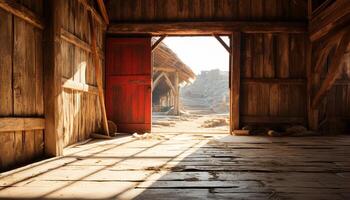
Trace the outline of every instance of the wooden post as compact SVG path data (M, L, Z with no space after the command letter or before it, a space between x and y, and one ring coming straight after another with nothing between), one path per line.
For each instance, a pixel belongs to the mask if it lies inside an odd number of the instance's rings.
M174 107L175 113L173 114L178 115L179 115L179 100L180 102L179 93L179 73L177 70L175 73L175 82L174 84L175 92L174 96L175 94L175 103L174 101L175 105Z
M62 5L61 1L53 0L47 0L45 3L45 14L46 22L44 34L44 46L45 50L44 63L44 78L45 120L45 153L49 156L59 156L63 154L63 109L63 105L61 81L62 77L61 48L61 21Z
M230 101L231 107L230 112L231 110L230 117L230 134L232 134L234 130L238 130L240 127L240 109L239 111L240 105L239 103L240 99L240 73L241 41L241 33L239 32L234 32L236 33L232 33L230 40L231 44L230 67Z
M315 68L313 64L312 53L312 44L310 40L308 39L306 47L306 51L307 51L306 55L307 75L307 103L307 107L308 119L309 129L315 131L318 129L318 109L312 107L312 98L315 90L319 83L319 73L315 72Z
M98 90L100 106L101 106L102 114L102 124L105 132L108 137L109 135L108 122L106 114L106 110L105 105L103 87L102 76L102 72L99 60L99 57L97 49L97 42L94 24L94 20L93 16L91 12L89 12L90 23L91 39L91 51L92 53L93 61L95 68L95 73Z

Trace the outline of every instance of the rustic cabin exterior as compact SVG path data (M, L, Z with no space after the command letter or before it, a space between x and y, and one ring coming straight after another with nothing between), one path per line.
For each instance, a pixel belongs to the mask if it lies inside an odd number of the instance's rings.
M350 0L104 0L0 0L0 172L0 199L26 199L30 198L67 199L109 198L124 199L215 198L282 199L350 199L349 153L350 103ZM230 54L230 133L214 135L192 135L174 132L168 134L167 139L147 141L134 139L126 134L125 138L115 138L110 126L115 122L118 133L151 132L152 82L155 75L165 74L159 67L152 68L152 49L161 44L155 51L162 51L161 40L168 36L195 36L199 35L214 36ZM297 125L305 127L318 135L304 138L233 136L245 127L277 127L285 125ZM189 69L179 72L179 82L193 76ZM222 35L231 37L229 45L221 40ZM91 140L92 134L99 135L106 140ZM153 48L151 38L155 36L160 37Z

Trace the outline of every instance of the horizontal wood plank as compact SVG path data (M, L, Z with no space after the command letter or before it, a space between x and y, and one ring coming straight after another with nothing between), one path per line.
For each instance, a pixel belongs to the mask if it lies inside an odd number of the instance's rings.
M44 29L44 24L42 19L33 12L24 6L12 0L0 0L0 8L4 9L5 10L31 24L40 29Z
M79 38L73 34L62 28L61 31L61 38L67 42L72 44L88 52L91 52L91 48L89 44Z
M62 87L65 89L70 89L78 91L90 93L96 95L98 95L98 91L97 87L86 84L71 80L64 78L62 78Z
M283 78L280 79L276 78L246 78L242 79L242 84L246 84L261 83L279 84L297 85L302 85L306 84L306 79L301 79Z
M115 34L134 34L171 35L184 35L188 34L201 35L224 34L229 34L234 31L239 31L247 33L280 33L284 32L291 33L303 33L307 31L307 27L306 23L300 22L257 22L231 21L213 21L211 22L179 22L157 23L111 23L107 31L108 33Z
M61 39L62 39L67 42L73 45L86 51L86 52L91 53L91 45L84 41L79 38L73 34L66 30L62 28L61 31ZM100 58L103 59L104 59L104 53L102 49L98 48L98 53Z
M20 131L37 130L41 130L45 129L45 119L43 118L17 118L7 117L5 118L0 118L0 132L7 132Z
M242 122L247 123L271 123L275 124L282 123L286 123L291 124L295 123L300 124L304 124L305 122L305 118L301 117L292 117L268 116L241 116L241 118Z

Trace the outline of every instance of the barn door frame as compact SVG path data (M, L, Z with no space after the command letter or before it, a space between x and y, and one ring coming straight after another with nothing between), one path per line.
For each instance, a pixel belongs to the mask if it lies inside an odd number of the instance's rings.
M239 130L240 128L240 84L241 80L240 80L241 58L241 33L239 32L233 32L230 37L230 49L231 47L230 60L229 78L230 90L230 132L231 136L233 134L235 130Z
M233 32L229 35L224 33L222 34L216 32L209 35L199 35L201 36L213 36L226 50L229 54L229 88L230 90L229 95L230 101L229 124L230 129L229 132L232 135L234 131L240 129L240 112L239 108L240 104L240 82L241 48L241 32ZM157 47L168 35L166 34L160 36L160 37L152 46L152 53ZM222 40L221 36L229 36L229 46ZM194 34L186 34L180 36L199 36ZM175 35L169 35L171 36L177 36Z

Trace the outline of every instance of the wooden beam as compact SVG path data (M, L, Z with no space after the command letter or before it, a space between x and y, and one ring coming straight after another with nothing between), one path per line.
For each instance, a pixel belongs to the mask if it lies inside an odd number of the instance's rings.
M91 45L90 45L86 42L79 38L73 34L69 32L63 28L61 30L61 39L62 39L67 42L73 45L86 51L86 52L91 53ZM104 59L104 53L102 49L100 48L98 48L98 53L100 58Z
M163 40L165 39L166 35L162 35L152 46L151 49L152 53L158 46L162 41Z
M241 33L232 33L230 40L231 52L232 52L230 58L231 59L230 64L231 62L230 71L230 89L231 113L230 117L231 121L230 128L231 126L231 130L230 135L235 130L241 129L240 128L240 82L241 84L240 75L240 71L241 65L240 67L241 49Z
M241 116L241 121L245 123L266 123L281 124L286 123L291 124L305 124L305 119L302 117L284 117L262 116Z
M223 40L219 35L215 34L213 36L217 39L222 46L226 49L228 53L231 53L231 49Z
M319 90L316 94L312 102L312 107L314 108L318 107L318 106L322 99L331 88L334 83L336 80L339 73L341 69L341 63L348 46L350 39L350 29L347 29L347 32L344 34L337 47L333 58L329 68L328 73Z
M314 70L312 64L312 44L309 38L306 42L306 59L307 79L307 88L306 92L307 102L308 125L310 130L317 131L318 129L318 109L312 108L312 100L314 88L316 88L317 87L319 82L317 78L319 77L317 73L314 73Z
M315 16L313 16L310 22L310 35L311 41L315 41L318 40L326 35L334 29L335 27L345 25L349 23L350 17L350 1L348 0L336 0L336 1Z
M36 27L40 29L44 29L44 23L40 16L39 18L34 12L33 12L24 6L19 3L13 0L0 0L0 8L1 8L14 15L20 18Z
M176 90L171 81L167 75L167 74L164 73L164 77L166 82L171 89L174 93L175 95L176 91Z
M63 28L61 28L61 38L67 42L68 42L88 52L91 52L91 46L87 43L79 38L73 34L69 32Z
M103 88L102 75L102 69L100 65L99 57L97 47L97 40L95 30L93 14L92 12L89 12L90 25L91 37L91 46L93 62L95 67L95 73L98 91L99 100L102 112L102 124L105 132L108 137L109 135L108 122L107 118L105 105Z
M105 5L104 1L102 0L96 0L99 7L101 13L104 20L107 25L109 24L109 19Z
M90 93L91 94L98 95L98 89L97 87L82 83L68 79L64 78L62 78L62 87L65 89L70 89L82 92Z
M87 0L78 0L85 8L88 12L92 13L93 18L101 25L102 25L103 30L104 29L108 28L107 27L105 22L95 9Z
M41 130L45 129L45 119L43 118L15 118L9 117L11 118L0 118L0 132L7 132L22 131L37 130Z
M152 87L152 93L153 91L159 83L160 79L164 76L165 73L163 72L159 75L158 76L153 82Z
M62 67L61 42L62 8L62 1L52 0L45 0L45 8L44 10L47 22L48 22L44 32L44 50L45 54L44 59L44 85L45 123L45 152L47 156L59 156L63 154L63 109L62 84L61 80L62 76Z
M241 80L241 83L244 84L260 83L273 84L296 85L305 85L306 83L306 79L288 78L245 78Z
M248 33L303 33L307 32L307 22L265 22L225 21L212 22L176 22L132 23L115 23L111 24L108 28L108 33L113 34L141 34L162 35L186 35L190 34L195 35L201 35L224 34L230 35L234 31L238 31Z
M174 87L175 89L174 97L175 99L174 106L174 115L179 115L180 113L180 109L179 105L180 107L179 100L180 102L179 89L179 73L177 70L175 73Z
M327 37L325 37L322 41L318 42L318 48L314 51L314 55L318 57L317 58L316 64L314 70L316 73L320 73L331 50L334 46L338 45L341 38L342 38L346 31L346 29L341 29L343 30L340 30L336 33ZM350 48L350 45L347 47Z

